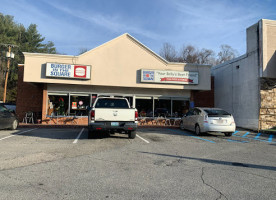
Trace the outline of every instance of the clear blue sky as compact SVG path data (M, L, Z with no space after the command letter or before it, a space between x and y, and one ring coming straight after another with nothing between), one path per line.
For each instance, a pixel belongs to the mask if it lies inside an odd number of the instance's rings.
M164 42L168 42L175 46L177 50L181 48L184 43L185 45L192 44L199 48L205 48L212 49L217 53L221 44L228 44L238 51L240 55L244 54L246 50L246 28L252 25L262 18L276 20L276 0L162 0L0 0L0 12L6 15L8 14L14 16L15 21L22 24L26 27L33 23L38 25L39 32L49 41L54 42L58 52L62 54L77 55L81 48L86 48L91 49L120 35L127 32L154 51L158 54Z

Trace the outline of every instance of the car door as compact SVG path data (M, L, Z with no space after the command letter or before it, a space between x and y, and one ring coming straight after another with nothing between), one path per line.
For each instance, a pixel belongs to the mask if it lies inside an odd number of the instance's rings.
M199 121L199 119L201 111L199 109L195 108L194 108L192 112L192 114L189 121L190 121L189 128L190 126L190 130L194 131L195 130L195 126Z
M192 109L190 110L186 113L186 114L183 119L183 125L185 129L190 130L191 130L191 121L193 113L193 109Z
M10 125L10 119L11 115L10 117L11 114L5 107L0 105L0 127L1 129L6 128L8 128Z

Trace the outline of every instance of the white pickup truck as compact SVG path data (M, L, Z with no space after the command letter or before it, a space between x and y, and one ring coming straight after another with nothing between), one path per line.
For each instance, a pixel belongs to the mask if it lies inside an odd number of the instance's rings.
M96 138L100 136L106 132L113 133L117 132L127 134L129 138L134 139L136 135L136 132L138 120L138 114L137 109L131 108L127 99L126 98L108 97L98 97L95 101L92 108L89 113L88 122L88 138Z

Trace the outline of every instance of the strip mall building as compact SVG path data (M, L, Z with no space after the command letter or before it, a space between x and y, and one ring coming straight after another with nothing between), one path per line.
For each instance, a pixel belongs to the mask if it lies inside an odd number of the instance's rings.
M154 117L162 115L178 117L184 114L189 107L194 106L207 106L212 107L214 103L211 76L210 65L204 65L181 63L172 63L167 61L155 53L130 35L124 34L104 44L78 56L32 53L24 53L25 59L24 66L19 67L17 106L16 111L21 121L27 112L31 110L42 123L54 124L52 123L64 124L68 124L75 122L79 124L87 124L87 107L90 107L97 96L118 96L127 98L132 106L137 108L139 113Z

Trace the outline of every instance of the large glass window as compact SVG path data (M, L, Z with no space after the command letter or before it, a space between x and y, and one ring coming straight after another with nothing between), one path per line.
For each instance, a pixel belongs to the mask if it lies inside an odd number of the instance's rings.
M48 97L48 103L47 114L51 116L63 116L68 115L68 102L69 98L67 94L49 94Z
M189 102L184 100L173 100L173 106L172 113L174 117L181 117L186 113L188 112L189 106Z
M149 98L145 98L141 99L136 98L136 108L138 111L140 117L153 117L153 100L150 96Z
M88 94L70 94L70 115L79 116L87 116L88 114L88 109L86 108L90 107L90 95Z
M154 116L157 117L169 117L171 113L171 100L169 99L155 99L154 102L154 109L155 107Z

